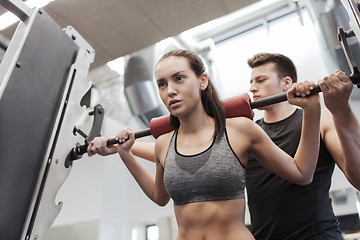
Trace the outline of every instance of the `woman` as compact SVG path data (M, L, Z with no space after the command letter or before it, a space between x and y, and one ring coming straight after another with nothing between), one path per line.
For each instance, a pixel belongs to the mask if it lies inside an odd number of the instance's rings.
M96 138L90 145L88 149L89 156L98 153L102 155L118 152L123 161L142 189L148 197L160 206L166 205L171 197L174 201L174 210L178 225L178 240L217 240L254 239L244 223L245 205L244 191L245 181L245 168L250 150L259 160L263 165L278 175L297 184L307 184L311 182L316 163L319 146L319 135L320 104L318 95L306 98L294 97L296 95L307 94L310 87L309 83L296 85L288 92L288 101L303 108L304 112L304 123L301 141L296 156L292 158L277 147L257 125L249 119L244 117L226 119L224 110L213 85L205 71L204 65L198 56L186 50L174 50L164 55L157 64L155 74L160 96L171 115L171 123L175 130L161 136L156 140L155 151L156 174L155 179L146 172L136 160L131 152L131 148L134 143L134 133L129 130L121 131L117 137L122 144L106 149L106 138Z

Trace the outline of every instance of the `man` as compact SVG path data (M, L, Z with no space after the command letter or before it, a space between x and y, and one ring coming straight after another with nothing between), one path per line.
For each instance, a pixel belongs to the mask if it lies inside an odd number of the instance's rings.
M360 161L359 157L360 149L360 127L358 121L351 109L348 101L353 85L349 78L342 72L338 71L320 81L319 85L323 92L324 101L327 108L323 109L320 126L321 134L321 140L319 157L312 184L305 186L300 186L290 183L266 170L250 153L246 171L246 185L248 196L248 203L251 219L252 232L257 240L302 239L342 239L337 220L333 212L329 195L329 190L331 183L331 177L336 163L343 172L349 181L355 188L360 189ZM296 68L290 59L280 54L259 53L247 61L252 70L250 91L253 95L254 100L285 92L289 89L292 83L297 81ZM264 112L264 117L256 122L270 137L276 144L290 155L295 154L300 138L302 122L302 111L286 101L261 108Z

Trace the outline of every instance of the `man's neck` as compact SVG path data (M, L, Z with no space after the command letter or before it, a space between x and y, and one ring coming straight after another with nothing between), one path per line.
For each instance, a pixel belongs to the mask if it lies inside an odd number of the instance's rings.
M270 105L265 108L267 109L264 109L264 121L267 123L272 123L280 121L287 118L288 117L292 114L293 114L296 109L296 107L292 105L291 105L287 102L281 102L281 103Z

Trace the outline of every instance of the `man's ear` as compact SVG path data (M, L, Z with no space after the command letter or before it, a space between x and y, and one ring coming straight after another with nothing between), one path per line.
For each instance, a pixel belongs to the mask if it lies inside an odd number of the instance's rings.
M293 82L291 77L287 76L286 77L282 79L283 85L283 91L288 91L291 87Z
M202 91L206 89L208 85L209 81L209 78L207 74L205 73L203 73L201 77L201 81L200 88Z

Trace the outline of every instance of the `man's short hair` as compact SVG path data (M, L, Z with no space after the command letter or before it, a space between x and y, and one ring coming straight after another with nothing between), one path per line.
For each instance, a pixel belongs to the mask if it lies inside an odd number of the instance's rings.
M248 63L249 67L254 68L270 62L275 64L276 70L280 79L287 77L287 76L291 78L294 83L297 82L297 73L296 68L292 60L289 58L281 54L273 53L257 53L259 54L255 54L252 58L248 59Z

